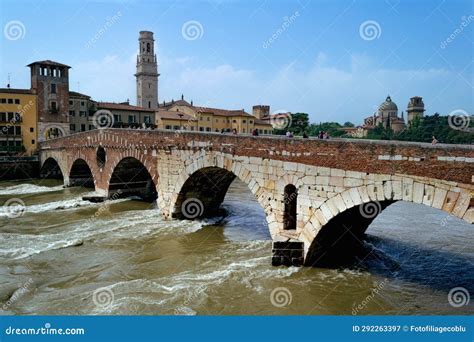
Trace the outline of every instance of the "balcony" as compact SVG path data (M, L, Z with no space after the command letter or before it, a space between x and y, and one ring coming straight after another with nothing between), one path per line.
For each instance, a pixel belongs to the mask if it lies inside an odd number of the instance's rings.
M58 114L59 112L59 108L50 108L49 111L50 114Z

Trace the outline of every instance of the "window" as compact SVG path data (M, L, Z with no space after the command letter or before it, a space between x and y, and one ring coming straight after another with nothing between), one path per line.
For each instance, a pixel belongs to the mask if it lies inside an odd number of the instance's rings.
M207 117L207 121L210 121L210 117Z
M284 191L284 215L283 220L285 230L295 230L297 223L297 194L296 187L290 183L289 185L285 186Z
M52 82L51 87L51 93L55 94L56 92L56 84L53 84Z
M89 130L93 130L94 129L93 125L89 125Z
M171 128L171 125L167 125L164 127L168 130L172 129Z
M30 127L30 132L33 133L34 132L34 128L32 127Z
M216 123L220 121L218 120L217 118L215 121Z
M204 128L203 127L199 127L199 131L203 132L204 130Z
M128 115L128 123L136 123L136 116L134 115Z
M13 99L8 99L8 104L13 104Z
M122 115L114 114L114 115L114 122L120 123L121 121L122 123L121 116Z
M86 125L85 124L81 124L81 130L82 132L86 131Z
M236 123L236 120L234 118L233 123Z
M151 117L149 115L145 115L144 118L144 123L149 124L151 124Z
M5 102L6 104L6 98L1 98L0 101L0 103L4 104Z
M31 144L35 145L33 144L35 144L35 140L33 138L31 141Z
M191 131L194 131L194 126L191 126Z
M51 110L53 111L57 111L57 103L55 101L51 101Z
M179 130L179 126L176 125L174 126L173 127L174 130Z
M80 117L85 117L87 115L86 111L80 111L79 114Z
M1 114L0 112L0 122L5 122L7 121L6 117L6 113L2 112Z
M73 106L71 105L73 105L73 101L71 100L69 100L69 105Z
M148 101L148 108L151 108L151 101Z
M249 123L252 124L253 122L253 120L249 120Z
M76 125L74 124L70 124L70 131L75 131L76 129Z
M15 104L20 104L20 99L16 99L14 100Z
M243 123L246 123L246 120L243 120Z
M83 101L82 100L80 104L82 108L83 107L85 106L85 102Z
M75 116L75 111L74 110L70 110L69 113L70 116Z
M206 127L206 131L209 132L211 131L211 128L210 127Z

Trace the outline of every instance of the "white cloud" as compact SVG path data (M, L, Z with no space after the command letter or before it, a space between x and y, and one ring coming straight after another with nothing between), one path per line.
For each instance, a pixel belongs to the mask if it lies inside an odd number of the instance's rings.
M159 69L160 75L159 92L160 101L179 98L183 92L187 100L193 99L195 104L233 109L245 108L250 111L253 104L268 104L275 110L284 108L293 112L300 111L309 113L312 121L352 121L360 124L364 117L371 114L389 93L398 105L400 111L405 109L410 96L424 96L428 115L437 111L446 113L457 108L465 108L468 112L473 110L469 107L470 90L466 83L461 82L457 74L443 69L408 70L398 70L386 68L379 69L366 55L351 56L348 70L329 65L329 57L320 52L312 66L304 70L296 64L287 65L274 74L264 76L259 72L226 64L209 67L200 65L191 57L172 58L168 56L159 57ZM135 54L123 61L116 56L108 56L97 62L88 62L77 65L74 73L80 76L81 90L96 99L115 101L123 101L129 97L133 104L135 100Z

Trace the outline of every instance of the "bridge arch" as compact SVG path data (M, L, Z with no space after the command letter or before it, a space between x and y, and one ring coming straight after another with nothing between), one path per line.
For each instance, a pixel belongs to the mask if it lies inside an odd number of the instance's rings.
M385 181L380 183L350 188L328 199L318 208L313 216L306 223L301 233L300 238L304 243L305 264L310 265L316 265L323 266L331 263L340 256L336 251L354 251L358 248L365 232L374 219L385 209L392 204L399 201L425 205L445 212L450 215L463 219L472 224L471 192L467 189L457 187L451 182L424 182L419 179L404 178L404 182L400 181ZM329 250L337 243L340 247L333 253Z
M74 186L95 187L96 182L93 175L93 168L90 167L90 165L85 158L80 157L71 162L71 167L69 173L69 186Z
M40 171L40 178L62 179L65 185L67 184L68 180L68 175L66 166L60 162L60 159L53 156L47 156L41 164Z
M162 209L163 214L170 213L171 217L192 219L212 215L218 212L220 206L224 199L228 189L233 180L237 178L241 181L246 184L264 211L272 238L276 237L278 233L276 218L271 205L272 201L276 200L273 194L266 191L258 182L251 171L247 169L245 165L239 161L229 158L225 155L216 153L213 157L207 156L191 156L188 160L188 166L179 173L176 184L173 188L169 202L162 201L160 207L165 207L165 210ZM167 208L166 209L166 205L171 205Z
M156 182L157 178L156 174L146 160L140 160L132 156L125 156L111 165L110 168L110 177L107 178L107 188L109 197L118 197L137 196L147 200L155 200L157 197L157 186Z

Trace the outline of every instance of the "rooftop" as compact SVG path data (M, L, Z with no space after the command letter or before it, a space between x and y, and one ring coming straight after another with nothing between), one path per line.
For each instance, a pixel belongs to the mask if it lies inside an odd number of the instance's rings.
M64 67L71 68L70 66L57 62L49 60L42 60L44 61L39 61L33 62L26 66L30 67L37 64L52 66Z
M190 115L183 113L179 111L159 110L156 113L159 118L164 119L187 120L185 121L197 121L195 118Z
M100 109L108 109L123 110L128 111L149 112L155 112L155 110L153 109L145 108L131 105L123 103L100 102L99 103L98 101L97 106Z
M33 90L29 89L24 89L6 88L0 88L0 93L4 93L21 94L35 94L35 92Z

